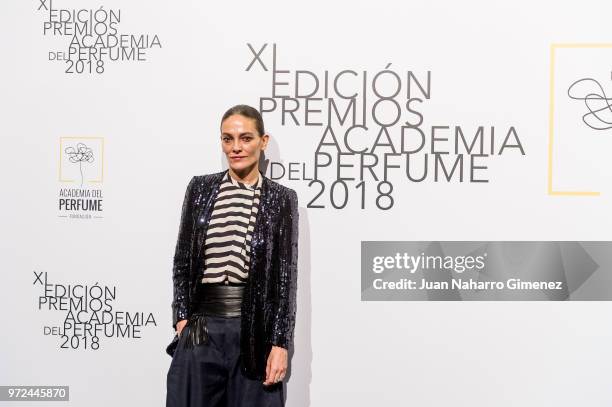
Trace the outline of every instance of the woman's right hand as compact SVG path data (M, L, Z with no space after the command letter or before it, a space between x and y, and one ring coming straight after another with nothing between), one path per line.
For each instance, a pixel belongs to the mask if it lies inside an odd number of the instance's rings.
M189 320L185 319L177 322L176 327L178 336L180 337L182 330Z

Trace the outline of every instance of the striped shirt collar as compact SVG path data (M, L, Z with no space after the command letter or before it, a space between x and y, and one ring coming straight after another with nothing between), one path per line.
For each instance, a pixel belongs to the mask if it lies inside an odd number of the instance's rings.
M262 183L262 179L260 171L258 169L258 178L256 183L254 187L243 182L235 180L230 174L229 170L227 170L227 175L225 180L231 182L235 187L243 189L251 189L249 190L257 189L261 189Z

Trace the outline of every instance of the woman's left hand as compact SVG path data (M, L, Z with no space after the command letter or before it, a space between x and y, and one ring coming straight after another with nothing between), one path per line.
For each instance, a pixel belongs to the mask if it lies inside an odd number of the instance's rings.
M266 378L263 384L266 385L270 385L283 380L285 376L287 368L287 360L288 358L287 349L277 346L273 346L270 352L267 360L266 373Z

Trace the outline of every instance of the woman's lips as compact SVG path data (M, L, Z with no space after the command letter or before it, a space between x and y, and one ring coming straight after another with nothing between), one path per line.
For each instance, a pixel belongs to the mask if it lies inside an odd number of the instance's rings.
M245 157L241 156L237 156L235 157L230 157L232 160L236 160L237 161Z

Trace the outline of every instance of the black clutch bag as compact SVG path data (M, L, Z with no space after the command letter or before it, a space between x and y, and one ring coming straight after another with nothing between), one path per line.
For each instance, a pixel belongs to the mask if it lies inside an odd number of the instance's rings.
M176 333L172 341L166 348L166 353L171 356L173 356L175 351L177 347L179 342L179 337Z

